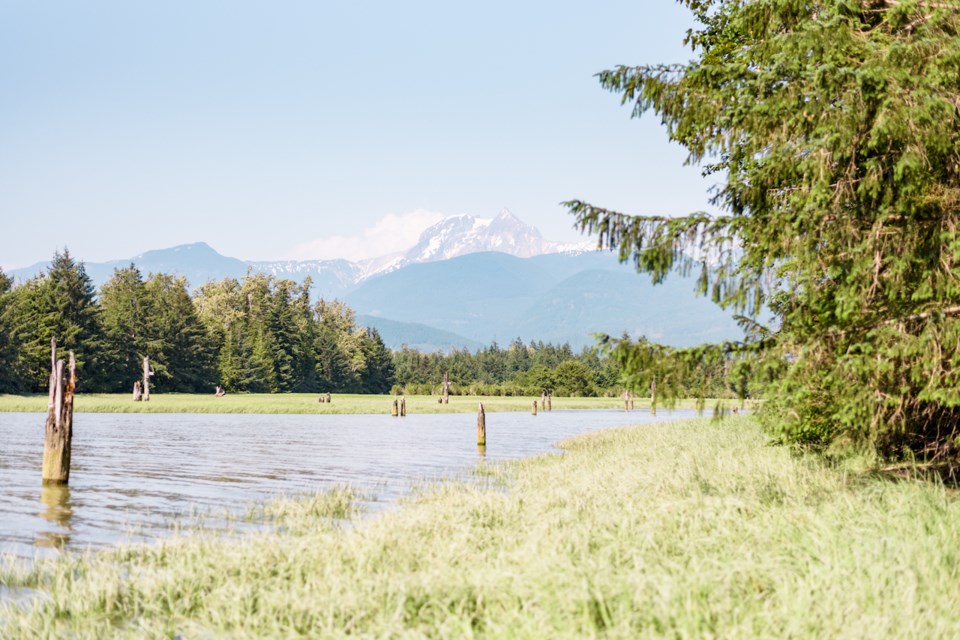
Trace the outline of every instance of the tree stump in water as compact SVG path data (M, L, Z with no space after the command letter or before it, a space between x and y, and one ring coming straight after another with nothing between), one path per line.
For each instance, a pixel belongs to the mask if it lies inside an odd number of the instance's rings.
M331 403L332 401L332 396L330 392L328 392L326 393L325 402L327 403Z
M552 411L552 393L547 395L547 410L548 412Z
M481 402L479 405L477 420L477 445L486 446L486 435L485 414L483 405Z
M534 400L532 406L532 415L535 416L537 415L537 402L538 401Z
M142 396L141 385L140 381L135 381L133 387L133 401L142 401Z
M399 415L399 402L396 396L393 400L391 410L391 416L396 417Z
M74 352L70 352L68 371L69 378L64 380L64 361L56 358L56 339L51 341L51 372L49 386L49 404L45 427L44 450L42 468L42 476L43 484L64 485L69 482L74 394L76 381Z
M400 408L400 417L405 417L406 415L406 405L405 396L401 396L400 401L399 410Z

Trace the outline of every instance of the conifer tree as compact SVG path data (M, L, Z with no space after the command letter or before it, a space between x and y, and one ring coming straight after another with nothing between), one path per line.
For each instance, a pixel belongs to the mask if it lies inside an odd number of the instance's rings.
M14 393L22 389L15 370L17 354L16 346L12 338L11 323L12 319L8 310L11 305L13 280L0 269L0 393Z
M722 214L671 212L633 217L577 200L566 203L583 229L658 282L671 270L697 270L701 289L721 304L755 318L765 305L775 315L770 327L755 327L764 370L777 378L766 390L765 418L769 427L786 438L813 443L862 443L892 455L907 447L934 455L955 455L960 413L960 135L960 3L928 0L866 0L791 2L776 0L684 0L700 24L686 38L696 58L683 65L621 66L599 74L600 83L634 108L634 116L653 110L665 125L668 137L688 149L689 160L720 181L713 201ZM617 354L627 363L634 347L621 341Z
M10 328L12 340L19 346L16 370L28 390L41 391L47 388L49 373L50 343L52 338L56 338L58 347L65 352L75 351L80 388L93 389L102 388L106 377L103 368L103 336L99 310L95 298L93 285L82 262L76 262L66 248L62 253L56 251L49 271L14 289L10 309Z

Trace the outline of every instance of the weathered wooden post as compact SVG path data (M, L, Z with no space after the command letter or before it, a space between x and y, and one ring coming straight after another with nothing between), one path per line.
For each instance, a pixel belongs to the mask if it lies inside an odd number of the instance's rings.
M654 416L656 415L656 378L654 377L651 381L651 415Z
M149 357L145 356L143 362L143 374L142 387L143 401L149 401L150 397L149 378L154 375L154 372L150 370Z
M399 413L399 402L397 397L394 397L392 403L391 412L391 416L398 417Z
M535 416L537 415L537 401L533 399L532 410L532 415Z
M331 403L332 401L332 396L330 392L327 392L325 398L325 402L327 403Z
M443 403L448 405L449 401L449 387L450 385L448 376L448 372L444 372L443 385Z
M550 412L552 411L552 393L548 394L547 395L547 411Z
M324 393L320 393L318 400L319 403L325 403L325 397Z
M49 404L45 427L44 451L42 469L43 484L58 485L67 484L69 480L74 396L76 381L74 352L70 351L69 366L69 379L64 381L64 361L56 358L56 339L51 340L51 372L49 384Z
M133 387L133 401L142 401L142 396L141 385L140 381L135 381Z
M400 408L400 417L405 417L406 415L406 403L405 396L401 396L400 401L399 410Z
M486 435L485 414L483 405L481 402L479 405L477 420L477 445L486 446Z
M546 393L542 391L540 402L540 409L545 411L546 407Z
M622 396L624 403L625 411L629 411L630 409L630 395L629 390L625 390Z

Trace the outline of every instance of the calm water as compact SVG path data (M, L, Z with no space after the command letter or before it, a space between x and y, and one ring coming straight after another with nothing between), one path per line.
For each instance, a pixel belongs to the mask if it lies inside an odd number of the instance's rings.
M320 490L346 482L376 496L377 505L389 504L418 481L459 474L473 467L480 455L475 442L476 415L414 415L399 419L388 416L151 414L76 414L70 488L42 488L40 475L44 415L36 413L0 413L0 552L30 558L50 553L54 549L104 546L124 541L143 541L170 534L170 522L199 513L243 512L250 502ZM567 437L610 426L647 423L653 419L645 412L601 411L556 411L535 417L522 413L491 413L487 415L488 445L484 454L488 460L522 457L550 451L555 443ZM692 411L660 412L659 421L690 416Z

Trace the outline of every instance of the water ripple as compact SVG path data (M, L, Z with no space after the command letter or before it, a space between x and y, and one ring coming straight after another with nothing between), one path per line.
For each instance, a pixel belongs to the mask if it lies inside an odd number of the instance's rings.
M376 496L378 505L392 502L419 481L462 472L476 464L475 417L469 414L413 415L403 418L369 415L76 414L70 488L40 487L44 415L33 413L0 413L0 552L31 559L65 548L99 547L125 541L143 541L169 534L171 521L205 512L241 512L252 502L285 495L315 492L344 482ZM529 456L549 451L555 443L567 437L610 426L649 423L649 414L618 411L555 411L535 417L522 413L488 413L486 458L492 460ZM692 411L660 412L659 420L687 417Z

